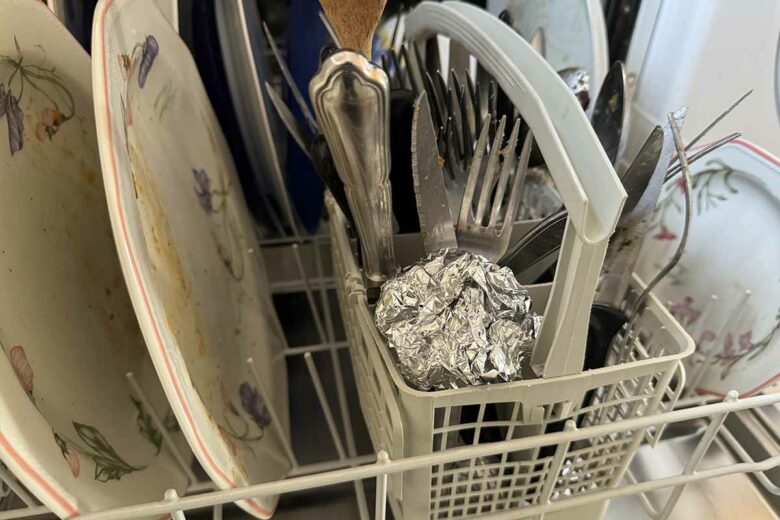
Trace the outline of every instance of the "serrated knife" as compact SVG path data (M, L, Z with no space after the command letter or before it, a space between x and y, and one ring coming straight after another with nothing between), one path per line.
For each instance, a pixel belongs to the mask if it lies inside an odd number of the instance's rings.
M438 154L437 137L426 92L424 90L418 97L415 103L412 124L412 169L417 207L426 254L445 248L457 248L457 243L455 230L447 196L443 170L443 158Z

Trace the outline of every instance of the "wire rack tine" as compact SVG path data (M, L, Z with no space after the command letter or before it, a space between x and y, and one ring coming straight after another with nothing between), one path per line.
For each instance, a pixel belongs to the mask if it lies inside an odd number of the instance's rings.
M175 489L168 489L165 493L164 500L169 502L174 503L178 501L179 497ZM178 510L170 512L171 520L187 520L183 512Z
M690 381L687 395L691 395L696 392L696 388L706 372L709 364L716 353L716 346L720 344L729 330L733 328L737 319L745 309L745 305L752 294L750 290L746 290L740 297L733 308L729 316L724 322L717 334L711 346L706 352L704 359L697 369Z
M338 350L329 348L339 407L346 443L347 453L350 458L356 458L357 452L354 437L354 433L350 417ZM325 330L328 344L335 344L335 335L331 308L327 288L324 282L324 269L322 263L322 256L318 237L313 237L311 246L313 247L317 277L320 281L318 290L325 320ZM356 497L361 518L368 519L368 510L363 482L356 480L355 487ZM302 277L307 277L306 272L301 272ZM316 312L316 308L312 308L312 312Z
M693 475L710 446L729 413L730 412L726 411L712 416L708 426L698 443L683 471L683 475ZM673 489L664 507L657 517L658 520L666 520L670 515L685 488L685 484L681 484ZM728 403L737 401L738 395L736 391L732 390L726 394L723 401Z
M329 404L317 369L311 354L307 352L304 357L310 375L320 404L325 416L330 433L340 459L344 461L347 457L334 420L331 408Z
M0 481L4 482L8 487L26 506L31 507L36 506L37 502L29 494L10 472L0 463Z
M386 472L376 477L375 513L374 518L377 520L385 520L387 509L387 484L388 476ZM389 456L386 451L382 450L377 453L377 464L386 464L389 460Z
M346 460L346 454L337 429L334 418L317 369L311 354L307 352L304 356L305 361L315 388L316 393L327 422L333 441L340 459ZM356 479L354 483L356 495L358 499L359 511L362 520L368 520L368 513L365 501L365 492L363 486L362 479ZM362 496L363 502L360 502Z

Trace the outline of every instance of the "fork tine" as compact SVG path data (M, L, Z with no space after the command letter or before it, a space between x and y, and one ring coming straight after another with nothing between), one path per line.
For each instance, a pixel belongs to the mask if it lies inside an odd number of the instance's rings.
M391 66L393 67L396 84L399 88L403 88L402 72L400 66L397 54L395 50L391 49L389 52Z
M466 91L467 98L465 104L467 106L465 119L468 125L468 135L469 139L468 148L472 151L478 130L478 126L481 115L479 111L479 107L474 84L466 71Z
M426 72L423 78L425 90L430 101L429 106L430 106L435 125L440 132L444 126L444 121L442 116L442 112L440 108L440 101L438 98L436 90L433 85L433 81L429 73Z
M487 204L488 197L492 194L493 189L493 181L498 164L506 121L506 117L502 117L495 134L492 144L484 178L481 184L480 194L475 215L475 223L479 226L483 224L485 208Z
M483 125L469 170L468 178L466 184L459 214L457 228L461 230L467 229L468 219L471 209L473 197L479 174L482 168L482 161L488 138L488 129L490 125L490 115L488 114Z
M381 67L385 72L388 78L389 86L390 90L396 87L396 79L397 69L393 71L390 61L389 56L393 52L389 51L381 56Z
M470 163L471 158L473 154L473 142L474 138L472 132L469 120L473 118L473 107L471 115L469 112L469 102L465 87L461 87L461 91L458 98L460 114L461 114L461 131L464 143L464 160L466 164Z
M401 44L399 63L402 61L404 65L405 75L404 87L411 89L416 98L422 90L422 87L418 84L416 79L412 70L413 68L406 43Z
M503 151L504 156L500 176L496 187L496 191L488 226L496 230L499 214L504 206L503 201L510 173L515 168L516 160L515 150L516 150L520 127L520 119L516 118L509 140Z
M530 157L533 141L533 134L529 127L521 152L518 162L516 171L504 221L500 234L511 231L520 202L521 188L527 175Z

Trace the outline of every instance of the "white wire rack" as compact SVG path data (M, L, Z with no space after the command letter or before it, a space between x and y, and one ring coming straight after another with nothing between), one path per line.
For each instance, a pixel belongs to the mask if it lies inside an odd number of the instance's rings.
M336 337L340 318L330 305L329 292L335 286L329 274L327 237L309 237L298 243L287 240L265 241L264 248L276 293L304 293L313 318L319 343L289 348L285 354L290 361L297 359L304 362L327 426L326 435L338 454L334 460L313 464L300 464L291 439L284 434L284 448L293 465L289 478L282 480L228 490L215 491L210 482L199 480L188 463L192 455L180 451L169 437L165 438L165 449L170 450L191 480L186 496L180 497L171 489L158 501L84 514L82 518L92 520L113 520L158 517L169 513L174 520L184 520L188 513L211 507L214 520L222 519L223 505L239 500L301 491L352 483L360 519L387 518L387 486L388 476L472 457L485 457L509 451L533 450L553 446L558 451L584 439L695 421L705 425L694 449L678 473L652 480L639 480L629 470L620 486L570 497L551 495L513 509L480 516L484 518L528 518L559 511L555 518L576 518L582 507L620 497L638 495L649 519L667 519L689 483L739 473L752 473L769 494L780 495L780 488L766 472L780 465L780 455L770 455L755 461L724 423L729 414L748 410L764 423L778 441L780 432L762 410L780 404L780 393L739 399L732 393L720 401L698 396L679 401L674 411L612 423L579 428L572 423L562 432L452 449L425 455L392 459L383 451L373 454L358 454L356 446L354 428L350 416L347 379L352 377L352 369L342 367L339 351L348 345ZM28 518L49 513L6 469L0 465L0 520ZM699 464L717 436L733 451L738 463L700 469ZM654 503L650 492L663 488L672 489L664 503ZM330 363L315 363L313 353L330 353ZM128 383L138 398L146 398L129 373ZM373 502L366 495L366 480L373 480ZM339 410L335 413L328 396L334 396ZM291 386L291 401L296 399L296 386Z

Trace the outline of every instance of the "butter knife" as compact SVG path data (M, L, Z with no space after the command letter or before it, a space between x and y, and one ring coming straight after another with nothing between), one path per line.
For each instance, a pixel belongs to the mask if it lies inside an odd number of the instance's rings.
M443 158L438 154L437 137L426 92L424 90L418 97L415 103L412 124L412 170L418 214L426 253L432 253L444 248L457 248L457 243L453 220L450 212L443 172Z
M389 83L385 72L358 53L344 50L327 57L309 84L310 96L319 125L331 152L339 176L344 184L347 198L361 241L366 278L380 283L394 272L396 265L393 245L391 189L389 179Z

